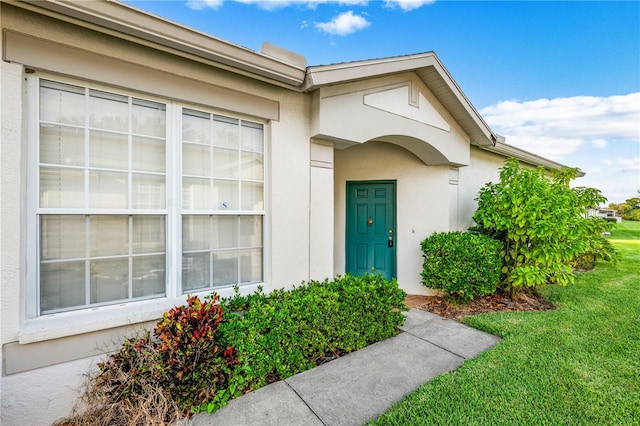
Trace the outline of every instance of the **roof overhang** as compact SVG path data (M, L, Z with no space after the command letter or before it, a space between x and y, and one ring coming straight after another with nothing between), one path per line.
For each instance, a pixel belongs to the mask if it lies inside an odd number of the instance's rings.
M304 80L306 67L297 63L291 63L275 57L248 49L173 22L114 0L104 1L33 0L18 1L14 0L1 0L5 3L42 14L134 42L163 50L235 72L239 72L281 85L291 86L298 89Z
M522 162L536 167L541 166L548 170L559 170L568 166L540 156L505 143L498 140L495 146L486 146L481 148L508 158L515 158ZM577 177L584 177L586 173L577 168ZM498 138L503 139L499 135Z
M415 72L469 136L472 144L479 146L494 146L497 141L497 137L465 95L434 52L403 56L322 66L309 66L303 87L304 91L311 92L324 86L340 84L365 79L381 77L387 75L406 72Z

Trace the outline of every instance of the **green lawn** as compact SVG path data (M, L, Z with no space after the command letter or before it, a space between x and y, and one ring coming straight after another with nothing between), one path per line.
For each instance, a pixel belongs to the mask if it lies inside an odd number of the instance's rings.
M635 240L636 242L640 242L640 222L634 221L623 221L622 223L616 224L615 228L612 232L611 238L615 241L624 240L628 241Z
M575 284L565 287L552 286L543 290L545 296L556 304L557 310L543 312L503 313L478 315L467 319L468 325L502 336L504 341L492 349L465 363L454 372L440 376L408 396L371 424L378 425L640 425L640 222L623 222L612 233L611 240L622 257L616 266L601 262L594 271L579 274Z

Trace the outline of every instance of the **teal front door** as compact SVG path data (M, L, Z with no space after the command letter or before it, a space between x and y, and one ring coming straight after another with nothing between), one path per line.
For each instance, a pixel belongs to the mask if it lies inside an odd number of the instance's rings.
M395 181L364 181L362 182L347 182L346 219L346 272L356 275L362 275L374 269L376 274L382 274L387 280L396 277L396 226L395 213L396 185Z

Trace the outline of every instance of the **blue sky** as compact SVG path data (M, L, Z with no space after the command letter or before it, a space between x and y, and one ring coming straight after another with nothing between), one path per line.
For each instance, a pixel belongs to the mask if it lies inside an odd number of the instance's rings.
M435 51L470 100L493 129L506 137L507 143L583 170L588 174L574 184L599 188L611 202L620 202L637 195L640 185L640 1L532 1L493 1L405 0L383 1L348 0L260 0L186 0L182 1L126 1L133 6L259 52L263 41L267 41L305 56L309 66Z

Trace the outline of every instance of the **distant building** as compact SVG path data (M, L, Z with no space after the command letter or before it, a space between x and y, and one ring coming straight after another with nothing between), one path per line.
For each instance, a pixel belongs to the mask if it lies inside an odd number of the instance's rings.
M608 218L615 218L617 223L621 223L623 218L617 215L617 210L613 209L600 208L588 209L587 217L593 217L595 216L607 219Z

